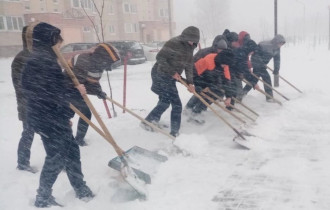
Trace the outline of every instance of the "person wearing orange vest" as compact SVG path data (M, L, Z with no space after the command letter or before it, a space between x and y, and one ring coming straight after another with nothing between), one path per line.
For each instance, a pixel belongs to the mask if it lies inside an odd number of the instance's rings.
M214 92L218 95L223 96L223 93L219 90L224 88L226 97L225 104L227 107L230 103L233 92L232 88L230 71L228 66L232 65L233 59L233 55L232 50L228 49L224 49L219 46L223 46L228 46L220 43L219 41L218 53L211 53L200 59L194 64L194 81L195 87L197 92L200 92L206 88L208 88ZM192 96L185 107L187 111L186 113L190 114L188 121L197 122L195 123L201 124L205 121L194 118L207 108L196 96ZM208 103L212 103L210 101L206 100ZM211 94L210 97L215 98Z
M69 64L80 83L85 85L87 94L94 95L101 99L106 99L106 93L102 91L102 88L99 82L104 70L111 70L111 65L120 59L119 56L111 45L104 43L100 43L95 49L92 53L85 53L76 55L69 60ZM84 139L87 132L89 126L84 120L80 118L78 122L77 131L75 139L78 145L83 146L87 145ZM76 97L72 98L70 102L77 108L89 119L91 119L91 112L81 95L76 95ZM70 82L72 82L70 78Z

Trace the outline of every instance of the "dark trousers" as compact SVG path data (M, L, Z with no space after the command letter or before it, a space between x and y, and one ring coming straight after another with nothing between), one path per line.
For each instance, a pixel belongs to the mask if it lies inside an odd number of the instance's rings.
M162 114L168 109L170 105L172 106L171 115L171 132L176 133L178 133L180 128L181 122L182 105L177 89L176 85L175 80L170 80L169 83L168 89L163 93L159 94L159 100L156 106L148 115L145 119L150 122L154 121L159 122L160 119Z
M70 102L82 113L90 120L92 116L91 112L88 106L82 97L80 97L73 100ZM89 125L81 118L80 117L78 123L77 128L77 132L75 138L78 141L84 141Z
M68 121L67 126L62 126L40 134L43 142L46 153L45 161L41 172L38 193L42 196L47 196L51 194L53 184L54 184L60 172L61 172L64 168L71 184L75 190L78 189L84 185L82 170L81 169L80 154L79 146L75 142L72 135L72 131Z
M29 126L28 125L25 120L22 122L23 126L23 131L21 135L21 139L20 139L17 152L18 156L18 161L17 159L18 166L29 166L30 164L30 160L31 148L34 136L34 130Z
M191 110L193 113L198 114L202 112L203 111L207 110L207 107L200 99L193 95L189 100L187 104L186 103L186 108ZM212 86L208 88L217 95L221 97L221 98L225 95L218 89L220 88L212 87ZM199 87L201 86L195 86L196 92L200 93L204 88ZM211 94L206 92L205 94L214 99L215 100L217 100L217 98L212 95ZM208 104L212 104L213 103L205 98L204 99Z
M271 83L271 78L269 74L266 69L267 68L260 67L262 68L255 68L253 69L253 73L259 78L261 77L263 81L270 85L271 87L272 81ZM246 79L253 85L257 84L258 81L259 80L252 75L248 75ZM271 88L270 88L265 85L264 84L264 88L265 92L271 96L273 96L273 92ZM247 93L253 88L249 85L245 85L245 86L243 89L244 92ZM270 98L266 96L266 99L270 99Z

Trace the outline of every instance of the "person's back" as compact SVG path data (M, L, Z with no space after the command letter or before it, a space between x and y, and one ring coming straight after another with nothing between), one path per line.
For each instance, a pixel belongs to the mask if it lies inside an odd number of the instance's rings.
M52 187L61 171L65 169L70 182L76 193L76 196L81 199L95 197L83 179L81 167L79 146L73 140L72 132L70 124L70 119L74 113L69 106L69 100L72 95L79 94L78 88L81 94L87 94L83 86L79 85L76 88L66 82L64 75L57 61L57 57L52 47L57 47L58 43L62 40L59 29L46 23L40 22L32 28L33 48L31 55L28 60L23 71L22 83L25 93L28 97L27 114L27 121L28 125L33 127L34 131L40 135L43 142L46 153L45 161L40 175L39 186L34 205L37 207L49 207L53 205L59 205L52 195Z

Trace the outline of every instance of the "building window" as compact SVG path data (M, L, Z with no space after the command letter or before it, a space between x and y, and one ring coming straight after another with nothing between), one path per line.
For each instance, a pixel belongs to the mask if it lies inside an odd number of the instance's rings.
M159 11L159 16L162 17L168 17L168 9L161 8Z
M124 11L125 13L129 13L130 11L130 5L128 3L124 3L123 7L124 5Z
M125 33L134 33L138 32L138 24L136 23L125 23Z
M23 27L23 21L22 17L15 17L7 16L5 17L0 17L0 30L17 31L22 31Z
M30 2L24 2L24 6L25 10L30 10Z
M58 0L53 0L53 2L54 4L58 4Z
M57 13L58 13L58 8L54 8L54 12Z
M2 16L0 16L0 30L5 30L5 26L4 17Z
M115 33L115 27L112 25L110 25L109 28L109 32L111 33Z
M87 9L92 9L93 6L91 0L82 0L80 1L81 3L81 7Z
M80 6L79 1L80 0L72 0L72 7L76 7L76 8Z
M108 5L108 14L114 14L114 12L113 5Z
M84 26L83 28L83 32L91 32L90 27L88 26Z
M137 13L137 7L134 3L134 5L130 5L130 7L131 13Z
M137 6L134 4L124 3L123 6L124 13L137 13Z

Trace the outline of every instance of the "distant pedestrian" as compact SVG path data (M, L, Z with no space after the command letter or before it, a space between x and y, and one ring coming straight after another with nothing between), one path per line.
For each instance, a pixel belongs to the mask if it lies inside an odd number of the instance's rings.
M191 93L195 91L193 83L193 52L199 42L200 36L199 29L193 26L189 26L178 36L173 38L166 42L156 57L156 62L151 71L152 83L151 90L159 96L159 100L156 106L148 115L145 119L150 122L154 123L158 123L163 113L168 109L170 105L172 106L171 115L171 130L170 134L175 137L179 135L181 123L182 104L177 90L176 83L181 77L183 70L185 71L186 79L188 85L188 89Z
M111 65L120 59L119 56L111 45L106 43L102 43L97 46L93 52L89 53L85 53L76 55L70 59L69 63L80 84L83 84L86 88L87 94L94 95L101 99L106 99L107 94L103 91L99 81L101 78L104 71L111 71ZM81 146L87 146L85 138L89 125L81 118L79 118L75 139L77 143ZM89 119L91 119L92 115L90 110L81 95L77 95L77 96L70 99L70 102L76 107ZM71 83L71 80L68 75L68 79Z
M83 179L83 174L81 169L80 154L79 146L75 142L73 137L70 123L70 119L74 114L69 105L70 98L77 94L86 94L85 87L82 85L75 87L67 83L67 81L57 61L57 57L52 48L54 46L58 47L58 45L62 40L59 29L46 23L41 22L33 27L30 31L32 32L32 52L24 68L22 78L22 85L28 100L27 103L27 123L36 133L40 134L43 142L46 153L45 161L40 176L39 186L35 202L35 207L49 207L53 205L59 205L52 195L52 188L60 172L65 169L70 182L75 191L76 195L79 199L92 199L94 195Z
M34 136L34 132L32 128L27 124L26 117L26 113L27 99L23 91L21 81L24 66L30 54L29 50L27 48L26 35L27 25L23 29L22 34L23 50L18 53L15 57L11 65L11 72L12 80L14 87L16 95L17 106L18 116L19 120L22 121L23 127L23 131L19 143L17 153L18 157L17 162L17 169L27 171L33 173L37 172L36 168L30 166L31 148Z
M271 78L267 70L267 65L273 57L274 61L274 66L275 66L273 74L278 76L280 68L280 48L286 43L285 38L281 35L276 35L272 40L260 42L257 48L251 57L251 60L253 68L253 72L257 77L261 77L263 81L272 86ZM248 79L255 89L257 85L258 79L252 76ZM265 92L271 96L273 96L273 90L265 85L264 86ZM246 93L250 91L252 87L248 85L246 85L243 90ZM266 96L266 100L269 102L273 102L272 98Z

